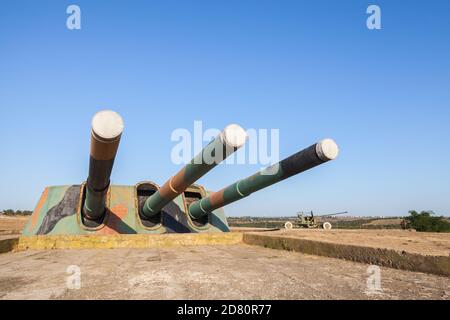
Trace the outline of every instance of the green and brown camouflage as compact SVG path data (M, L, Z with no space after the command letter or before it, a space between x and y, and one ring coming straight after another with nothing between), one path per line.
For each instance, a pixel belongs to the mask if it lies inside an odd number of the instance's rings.
M147 199L144 204L142 210L143 215L147 217L151 217L157 214L172 200L178 196L199 179L234 152L238 150L245 143L247 136L246 131L236 124L232 124L227 127L182 169L168 180L161 188Z
M194 202L189 206L189 215L194 219L198 219L221 207L246 197L252 193L262 189L319 165L336 158L338 154L338 148L334 141L330 139L325 139L271 166L231 185L215 193L210 196Z
M110 183L110 178L115 158L118 148L122 132L124 127L122 118L115 112L108 110L97 112L92 120L91 131L90 157L89 166L89 174L86 185L85 199L83 207L84 218L87 224L94 225L102 220L106 210L106 196Z
M191 186L182 194L169 203L164 209L161 221L154 225L149 226L145 225L139 216L138 209L138 200L141 185L151 184L158 188L153 183L144 182L133 186L127 186L111 185L106 195L106 202L107 210L101 223L94 227L87 226L83 221L82 207L85 188L85 184L66 186L57 186L47 187L42 194L39 201L22 233L23 236L42 235L87 235L94 234L98 235L119 234L147 234L182 233L228 232L229 228L223 210L217 210L210 214L206 222L201 224L194 221L186 214L190 194L195 194L199 197L205 197L210 194L202 187L197 185Z
M110 185L110 176L123 128L123 122L118 114L110 111L95 114L92 124L89 175L87 181L76 185L46 187L33 213L23 231L23 236L44 235L140 234L226 232L229 228L222 206L242 198L253 192L337 157L337 147L333 141L325 140L282 161L277 166L256 174L216 193L209 192L203 187L193 183L245 143L247 135L243 129L236 125L230 125L198 155L178 173L160 188L155 182L145 181L132 186Z
M291 227L302 228L318 228L320 227L324 229L331 229L332 227L331 222L322 220L326 217L330 217L334 216L348 213L347 211L332 213L331 214L315 215L312 210L308 215L303 212L297 212L297 218L293 223L289 222L288 227L287 227L285 223L285 228L293 228Z

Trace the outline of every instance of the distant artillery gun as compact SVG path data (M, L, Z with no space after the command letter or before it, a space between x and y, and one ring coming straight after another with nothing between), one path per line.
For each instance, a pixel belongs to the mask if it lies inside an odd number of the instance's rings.
M284 224L285 229L292 229L293 227L300 228L317 228L321 227L323 229L328 230L332 229L331 223L327 221L323 222L320 222L316 219L318 218L334 216L348 213L348 211L329 214L315 216L312 210L308 216L302 212L297 213L297 220L293 223L289 221Z

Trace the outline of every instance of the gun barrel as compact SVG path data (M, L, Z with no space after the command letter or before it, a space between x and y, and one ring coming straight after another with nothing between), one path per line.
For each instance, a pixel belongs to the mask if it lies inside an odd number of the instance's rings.
M85 199L83 209L84 217L89 220L94 221L101 219L105 213L106 205L106 196L110 183L110 178L115 158L118 148L120 140L124 127L123 121L119 114L110 110L104 110L95 114L92 120L91 135L90 151L89 174L86 185Z
M252 193L297 174L336 158L339 152L338 147L334 141L330 139L325 139L283 160L278 163L251 176L237 182L207 197L192 203L189 208L189 213L192 218L197 219L219 208L248 196Z
M161 211L164 206L186 190L192 184L226 158L245 144L247 138L247 134L243 128L235 124L232 124L227 127L182 169L168 180L160 189L148 198L146 200L142 208L143 216L150 217Z
M329 214L319 215L315 217L325 217L339 215L348 213L348 211L343 211L345 212L341 212Z

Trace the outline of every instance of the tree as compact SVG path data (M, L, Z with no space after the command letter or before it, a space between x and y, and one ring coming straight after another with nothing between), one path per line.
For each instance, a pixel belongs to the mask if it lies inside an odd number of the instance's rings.
M419 213L414 210L409 211L410 216L405 218L407 222L408 227L415 229L416 231L425 232L450 232L450 222L446 220L441 216L433 216L435 213L432 211L422 211Z
M32 213L32 211L26 210L18 210L16 211L12 209L7 209L3 211L2 214L7 216L24 215L31 215Z

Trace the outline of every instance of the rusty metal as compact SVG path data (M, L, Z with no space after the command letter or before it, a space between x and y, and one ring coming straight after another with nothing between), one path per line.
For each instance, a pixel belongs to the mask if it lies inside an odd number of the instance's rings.
M248 196L254 192L267 187L297 174L336 158L338 153L338 148L334 141L326 139L293 155L270 167L220 190L212 195L192 203L189 208L189 214L194 219L198 219L219 208Z
M191 185L225 159L234 152L238 150L246 141L247 135L241 127L235 124L228 126L196 156L183 168L179 172L173 176L156 192L146 200L142 210L144 216L150 217L158 213L172 200L181 194Z
M93 117L91 131L90 160L89 165L89 174L86 185L84 205L83 210L84 218L88 223L94 221L101 221L106 211L106 196L110 183L110 178L115 158L118 148L122 132L124 127L122 119L117 113L109 110L105 110L99 112Z

